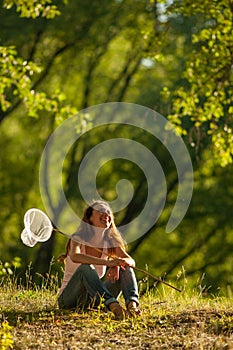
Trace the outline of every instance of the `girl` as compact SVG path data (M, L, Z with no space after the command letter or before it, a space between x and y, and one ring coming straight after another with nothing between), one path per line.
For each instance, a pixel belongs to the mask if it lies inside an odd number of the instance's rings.
M58 302L60 308L72 308L76 307L84 309L91 305L98 306L103 299L106 308L114 313L116 319L123 319L127 314L131 316L140 315L137 283L133 268L135 263L131 256L127 254L124 242L120 234L115 225L113 215L110 206L105 201L96 201L85 210L83 218L78 231L72 235L67 244L66 253L59 258L65 262L65 270L61 288L59 292ZM119 304L117 300L122 291L125 300L126 310ZM106 273L106 279L105 283L102 279Z

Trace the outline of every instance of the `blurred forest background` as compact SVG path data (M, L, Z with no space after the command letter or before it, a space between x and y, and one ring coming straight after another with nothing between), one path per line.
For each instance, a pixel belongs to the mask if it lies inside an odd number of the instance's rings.
M64 251L66 238L58 234L53 235L49 241L31 248L24 246L20 239L24 213L30 206L44 210L39 189L39 170L40 160L46 141L55 128L66 119L84 108L106 102L128 102L143 105L160 113L171 121L182 136L192 159L194 174L194 189L191 204L181 224L171 233L164 233L169 214L174 206L177 193L177 174L169 154L148 134L128 129L124 136L150 145L166 173L168 190L165 209L160 218L144 236L129 245L129 251L135 259L138 267L144 268L146 264L150 272L174 282L184 273L191 284L213 293L221 289L231 291L233 286L233 209L232 205L233 187L232 165L233 141L233 0L94 0L90 1L78 0L53 1L49 0L2 0L0 10L0 224L1 229L0 260L11 262L16 257L21 258L21 271L26 270L30 263L33 273L47 274L53 260L52 270L61 272L61 267L56 261L57 256ZM111 200L116 196L115 184L124 177L132 181L135 191L134 198L121 216L115 218L117 225L126 222L139 213L145 200L145 177L133 163L115 161L106 163L98 177L98 190L104 199ZM101 131L81 137L78 151L74 146L67 162L65 184L67 197L78 211L84 204L82 198L76 187L77 169L86 152L92 147L105 139L105 131ZM111 128L111 138L119 134L119 130ZM84 127L80 120L80 129Z

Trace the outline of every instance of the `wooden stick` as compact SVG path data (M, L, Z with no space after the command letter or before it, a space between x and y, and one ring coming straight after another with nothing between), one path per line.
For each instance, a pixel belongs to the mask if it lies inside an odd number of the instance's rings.
M181 290L176 287L175 287L172 285L151 274L148 271L135 267L130 266L134 269L141 272L146 275L157 281L166 285L176 290L177 291L182 292Z

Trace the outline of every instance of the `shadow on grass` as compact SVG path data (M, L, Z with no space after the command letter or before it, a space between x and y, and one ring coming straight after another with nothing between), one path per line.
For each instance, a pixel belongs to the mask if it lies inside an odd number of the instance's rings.
M16 326L20 323L26 323L31 324L35 322L46 322L50 321L54 322L58 319L71 319L78 316L80 318L87 318L91 317L91 312L99 312L95 310L87 310L79 311L76 309L69 310L54 308L38 311L20 311L14 310L4 311L0 311L0 321L6 320L12 326Z

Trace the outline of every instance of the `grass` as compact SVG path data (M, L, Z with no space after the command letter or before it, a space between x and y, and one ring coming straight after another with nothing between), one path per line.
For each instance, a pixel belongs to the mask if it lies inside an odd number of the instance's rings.
M161 286L153 291L149 291L140 298L143 315L135 319L129 318L123 321L115 321L111 313L104 312L101 307L97 310L89 310L85 312L59 310L57 306L57 280L44 281L39 289L29 281L24 288L11 279L7 279L0 286L0 350L17 349L52 349L56 350L65 349L69 350L82 349L115 349L119 350L144 349L233 349L233 300L231 295L214 297L206 296L200 291L188 290L187 285L182 293L165 286Z

